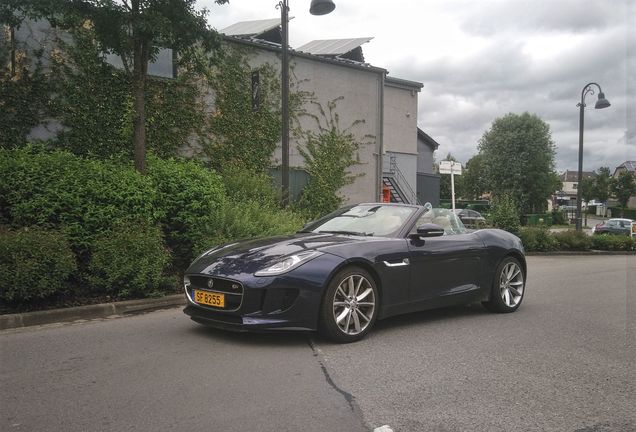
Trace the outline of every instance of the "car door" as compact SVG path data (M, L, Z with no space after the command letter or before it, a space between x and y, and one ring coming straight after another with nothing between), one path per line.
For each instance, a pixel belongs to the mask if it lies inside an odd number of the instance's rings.
M481 277L482 262L484 258L485 246L479 237L473 233L460 233L434 237L422 238L410 237L408 241L411 269L410 297L412 301L418 301L456 294L479 288Z
M613 234L617 234L621 232L620 231L618 221L614 220L610 220L609 222L608 220L608 231Z

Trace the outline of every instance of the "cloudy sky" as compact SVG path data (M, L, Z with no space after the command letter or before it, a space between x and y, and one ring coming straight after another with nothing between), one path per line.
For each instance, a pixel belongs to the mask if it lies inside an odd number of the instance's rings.
M298 47L312 40L372 36L374 40L362 46L366 62L389 70L390 76L422 82L425 86L419 96L418 125L441 144L436 159L442 159L449 151L463 164L476 153L478 140L496 118L509 113L533 112L550 125L557 148L556 163L558 171L577 169L579 114L577 106L584 86L591 81L599 83L612 106L602 110L594 110L597 94L586 97L584 171L609 166L611 170L626 160L636 160L636 112L634 108L636 89L636 0L335 0L336 10L327 16L311 16L308 11L310 0L289 0L292 19L290 25L290 46ZM218 6L211 0L199 0L199 7L208 7L210 25L218 30L240 21L279 17L276 0L230 0L230 4Z

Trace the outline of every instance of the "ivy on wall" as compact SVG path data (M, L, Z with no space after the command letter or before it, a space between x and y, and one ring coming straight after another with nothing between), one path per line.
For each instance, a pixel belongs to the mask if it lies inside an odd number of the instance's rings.
M1 39L3 48L0 52L0 81L0 148L15 148L25 144L27 135L48 113L49 78L43 71L40 51L33 53L33 65L30 66L23 47L17 47L10 34L8 27L4 27ZM14 56L11 60L11 52L14 48Z
M264 64L257 68L260 78L260 104L257 110L252 110L252 90L251 77L253 70L248 61L250 52L246 49L225 44L224 53L217 66L208 70L207 80L214 94L214 110L211 114L209 125L212 136L204 146L204 150L214 167L221 169L228 165L263 173L269 166L272 154L280 137L281 125L280 102L280 83L277 72L270 64Z
M52 68L56 86L52 104L52 112L67 128L58 134L55 146L70 150L75 154L105 157L116 155L132 156L133 112L133 101L130 90L131 84L126 74L105 62L103 54L95 42L90 28L79 28L73 32L73 44L58 41L60 49L53 57ZM160 156L166 157L174 155L179 148L186 144L191 135L200 133L204 115L199 98L199 90L188 73L175 80L152 78L146 82L147 144L150 151Z

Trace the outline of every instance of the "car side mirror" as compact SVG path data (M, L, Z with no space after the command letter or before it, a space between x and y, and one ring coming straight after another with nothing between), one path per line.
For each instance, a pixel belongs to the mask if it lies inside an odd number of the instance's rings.
M418 238L425 237L434 237L443 236L445 232L443 227L436 224L431 223L427 223L417 227L417 233L415 234Z

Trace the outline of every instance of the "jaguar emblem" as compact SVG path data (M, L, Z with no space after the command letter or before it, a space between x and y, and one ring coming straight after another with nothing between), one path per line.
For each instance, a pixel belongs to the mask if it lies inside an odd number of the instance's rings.
M209 279L207 283L207 287L211 289L212 289L214 285L214 281L213 279Z

